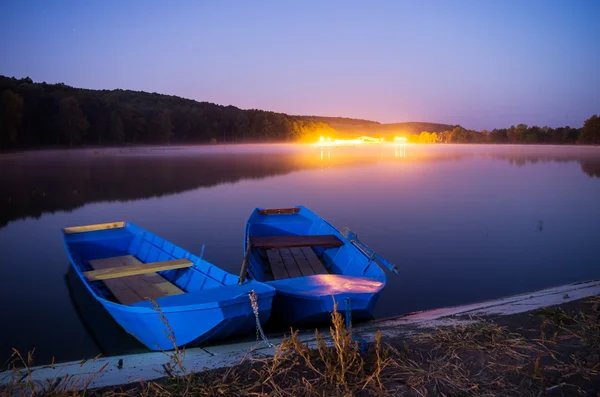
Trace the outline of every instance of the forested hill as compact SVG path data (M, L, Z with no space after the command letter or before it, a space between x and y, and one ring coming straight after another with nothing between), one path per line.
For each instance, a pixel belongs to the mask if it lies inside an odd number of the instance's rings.
M143 144L278 141L314 140L320 136L340 136L377 134L382 136L399 132L441 131L445 129L425 122L426 128L409 123L391 128L373 121L309 116L295 116L260 110L242 110L235 107L195 101L174 96L125 90L94 90L75 88L62 84L34 83L30 78L18 79L0 76L0 149L18 149L45 146L110 145L130 143Z
M244 110L231 106L224 106L166 95L126 90L94 90L75 88L62 84L35 83L29 78L17 79L0 76L0 150L26 149L36 147L62 146L141 144L308 141L314 142L321 136L352 138L365 135L389 140L398 135L409 136L409 141L425 143L569 143L600 144L600 119L596 114L584 122L583 128L562 127L556 128L520 125L489 131L475 131L452 125L419 122L384 124L373 121L338 117L300 116L252 109Z

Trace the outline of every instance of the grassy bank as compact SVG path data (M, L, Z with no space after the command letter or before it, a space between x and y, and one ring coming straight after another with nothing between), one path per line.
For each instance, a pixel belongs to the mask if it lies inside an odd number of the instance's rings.
M165 377L156 381L143 382L108 388L78 391L65 391L69 378L57 379L44 385L34 384L27 375L0 391L0 396L25 395L48 396L339 396L403 395L410 396L584 396L599 396L600 390L600 295L532 312L486 319L470 319L455 326L419 331L403 338L387 339L378 334L375 343L362 350L338 312L332 313L332 325L327 340L316 332L316 348L310 349L298 339L297 332L293 332L277 347L273 357L246 359L233 367L196 374L189 373L183 365L184 350L179 349L169 352L169 364L165 366ZM29 360L15 352L13 365L23 365Z

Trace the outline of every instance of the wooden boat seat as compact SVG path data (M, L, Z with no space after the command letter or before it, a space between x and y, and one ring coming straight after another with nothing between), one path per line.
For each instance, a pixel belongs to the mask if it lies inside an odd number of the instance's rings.
M174 259L176 260L171 260L149 263L135 263L113 267L98 269L91 271L84 272L84 274L88 280L93 281L101 280L153 273L157 271L169 270L183 268L193 266L192 262L186 259Z
M165 262L158 262L151 264L144 264L133 256L129 255L93 260L89 262L90 266L95 270L83 273L91 280L102 280L120 304L128 305L145 300L148 298L156 299L173 295L184 294L182 290L155 272L157 271L192 266L191 262L187 260L170 261L165 261L171 263L164 266ZM125 270L119 273L115 269L120 269ZM143 269L141 275L139 269ZM136 274L135 269L138 269Z
M339 238L334 235L290 235L288 236L256 236L250 237L250 245L254 248L261 248L265 249L280 248L305 247L317 246L328 247L338 247L344 244Z
M63 228L64 234L84 233L93 231L97 231L113 229L118 228L125 228L125 221L120 222L116 222L96 224L92 224L88 225L80 226L69 227Z
M315 275L320 274L329 274L311 247L295 247L289 248L285 247L283 248L270 248L265 250L270 265L274 280L278 280L290 278Z

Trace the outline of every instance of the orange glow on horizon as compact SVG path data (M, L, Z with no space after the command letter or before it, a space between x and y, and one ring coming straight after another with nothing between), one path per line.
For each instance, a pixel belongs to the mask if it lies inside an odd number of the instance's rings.
M362 136L357 138L351 139L333 139L333 140L329 137L325 138L321 136L317 144L321 146L330 146L345 145L368 144L385 144L384 138L375 138L367 136Z

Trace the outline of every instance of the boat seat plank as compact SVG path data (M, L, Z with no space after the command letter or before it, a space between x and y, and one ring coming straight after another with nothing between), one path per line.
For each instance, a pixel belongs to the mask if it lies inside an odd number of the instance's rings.
M282 259L287 271L290 278L301 277L302 273L296 261L289 248L279 248L278 251Z
M145 300L144 296L149 294L146 287L144 284L138 285L139 281L132 280L125 278L119 279L108 279L103 281L106 286L117 300L119 302L123 304L128 305ZM123 256L100 259L90 261L90 266L95 269L104 269L142 263L137 258L127 255L128 256ZM131 276L134 278L137 276Z
M194 264L186 259L174 259L176 260L171 260L142 264L144 263L138 263L107 268L84 272L83 274L91 281L101 280L152 273L159 271L190 267Z
M301 249L297 247L289 248L289 250L297 264L303 276L308 276L316 274L314 270L309 263Z
M308 247L301 247L300 249L305 256L310 265L315 272L315 274L328 274L328 272L320 260L315 253L312 248Z
M67 234L79 233L86 232L104 230L117 228L121 228L125 227L125 222L124 221L120 222L105 223L97 224L93 224L80 226L76 226L63 228L64 233Z
M291 235L289 236L258 236L250 237L250 243L253 248L261 248L265 249L280 248L305 247L315 246L330 247L338 247L343 245L343 243L336 235Z
M123 304L128 305L148 299L148 298L155 299L173 295L183 294L184 292L157 273L144 273L146 274L135 275L119 278L111 278L102 280L107 287L119 302ZM121 256L94 260L90 261L90 266L96 270L103 270L134 265L145 265L136 258L130 255Z
M280 255L278 251L273 249L266 250L267 257L271 266L272 275L275 280L285 279L290 278L284 264L283 260Z
M300 209L298 208L275 208L271 209L262 209L258 212L262 215L283 214L292 214L299 213Z

